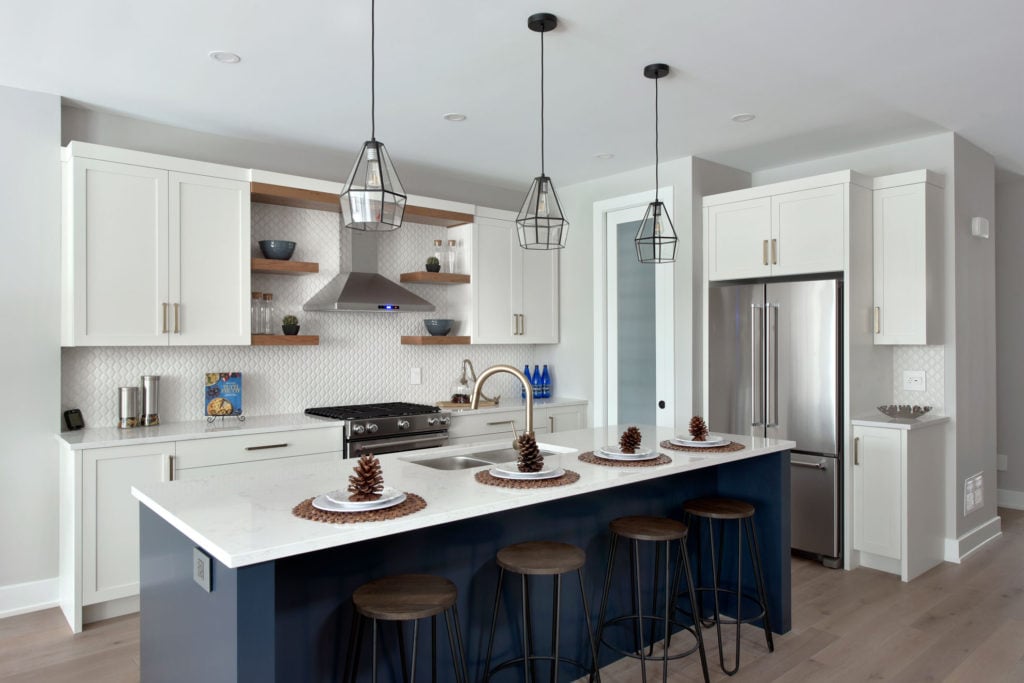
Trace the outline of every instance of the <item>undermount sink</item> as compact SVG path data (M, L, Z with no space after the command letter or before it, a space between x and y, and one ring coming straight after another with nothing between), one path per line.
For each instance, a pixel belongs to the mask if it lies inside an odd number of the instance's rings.
M518 458L518 452L512 448L492 448L487 450L465 454L458 454L424 459L408 460L410 463L438 470L461 470L512 462ZM544 457L557 455L562 449L546 448L541 445L540 450ZM573 449L563 449L569 452Z

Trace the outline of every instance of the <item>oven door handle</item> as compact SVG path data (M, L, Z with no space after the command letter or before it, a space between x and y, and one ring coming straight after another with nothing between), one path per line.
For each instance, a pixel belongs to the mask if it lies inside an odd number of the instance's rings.
M373 453L376 455L425 448L437 447L446 445L448 441L447 433L441 434L430 434L412 437L388 439L370 439L358 441L349 441L346 453L347 458L356 457L352 451L359 450Z

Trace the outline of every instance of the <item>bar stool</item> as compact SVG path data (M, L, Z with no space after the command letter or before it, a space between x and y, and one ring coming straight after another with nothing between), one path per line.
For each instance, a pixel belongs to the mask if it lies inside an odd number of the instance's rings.
M367 620L371 621L372 637L372 681L377 682L378 621L395 622L398 633L398 646L403 680L415 681L419 619L431 617L432 680L437 681L437 615L444 614L456 681L469 683L457 607L457 590L455 584L445 578L431 575L407 574L378 579L359 586L353 594L354 615L344 679L354 683L357 677L364 625ZM413 633L410 674L406 657L402 622L413 621Z
M697 586L697 594L709 593L713 594L714 618L706 621L701 614L701 603L696 603L697 617L706 626L715 625L719 646L719 659L722 670L729 675L736 674L740 664L740 630L742 624L761 620L769 653L774 651L762 566L757 537L753 522L755 507L747 501L723 498L702 498L686 502L683 507L687 523L696 517L706 520L707 539L710 550L712 586ZM722 587L722 557L725 527L732 520L737 521L737 559L735 588ZM735 624L736 628L734 667L730 669L725 666L722 636L722 624ZM744 537L751 559L757 591L756 597L742 590L743 548ZM736 617L732 618L722 617L720 594L736 596ZM756 604L759 613L746 617L742 617L742 604L744 600ZM701 566L702 547L698 546L698 578L703 581ZM715 548L714 521L719 521L718 538L718 555Z
M505 668L521 663L523 668L521 680L527 682L534 680L533 661L551 661L550 681L558 681L558 668L560 663L567 663L593 675L597 667L596 653L582 572L586 557L583 549L566 543L542 541L518 543L498 550L496 559L500 569L484 669L484 682L489 681L492 675ZM578 576L583 610L592 660L591 667L578 661L560 656L560 599L562 575L575 570ZM506 571L521 575L522 607L522 656L510 659L491 668L491 662L499 612L502 586ZM551 655L537 655L533 653L528 578L530 576L554 576L553 588L552 651Z
M667 518L646 516L630 516L613 520L609 525L612 535L602 597L598 635L598 648L605 645L622 655L641 659L641 679L646 682L646 665L648 658L653 659L654 635L657 622L663 623L663 651L660 658L663 664L663 681L667 681L669 661L688 656L695 651L699 652L704 681L708 681L709 677L701 629L695 620L692 627L671 618L673 596L678 594L681 575L685 576L690 603L696 605L693 580L685 547L689 527L681 522ZM620 538L630 541L630 560L632 613L606 620L615 558ZM639 546L640 541L655 542L655 563L651 613L644 616L641 606L641 588ZM604 641L605 627L624 621L632 622L635 652L630 652L619 649ZM673 625L690 632L695 638L696 646L682 653L669 656ZM658 578L661 554L664 553L664 611L662 616L657 616ZM671 547L673 541L677 542L678 563L674 579L670 571ZM643 634L645 620L650 622L649 652L645 653Z

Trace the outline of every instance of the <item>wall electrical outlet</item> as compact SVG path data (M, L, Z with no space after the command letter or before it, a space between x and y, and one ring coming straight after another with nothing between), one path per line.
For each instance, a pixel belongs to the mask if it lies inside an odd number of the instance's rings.
M1008 467L1008 459L1007 455L1003 454L997 454L997 471L1007 471Z
M983 506L983 473L980 472L965 479L964 484L964 516L979 509Z
M411 385L417 385L421 384L422 380L421 368L411 368L410 371L410 381L409 379Z
M917 391L924 392L926 389L926 375L925 371L917 370L909 370L903 372L903 389L907 391Z
M211 592L211 558L205 553L195 546L193 552L193 578L196 583L207 592Z

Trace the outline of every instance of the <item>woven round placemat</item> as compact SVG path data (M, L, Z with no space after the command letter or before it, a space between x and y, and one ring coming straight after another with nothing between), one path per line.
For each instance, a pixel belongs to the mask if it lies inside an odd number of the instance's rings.
M570 470L565 470L565 474L557 478L545 479L522 480L506 479L495 477L485 470L476 473L475 478L478 483L504 488L521 489L547 488L572 484L579 480L580 476L577 472Z
M597 456L593 451L582 452L577 459L585 463L613 467L649 467L658 466L672 463L671 458L664 454L659 454L657 458L646 460L613 460Z
M344 524L393 520L419 511L425 508L427 504L423 498L416 494L406 492L406 499L398 505L384 509L355 512L336 512L321 510L312 505L313 498L309 498L301 502L293 508L292 514L297 517L308 520L336 524Z
M712 447L689 447L673 444L668 440L660 442L660 446L667 449L684 452L695 453L724 453L740 451L746 448L744 445L736 442L730 442L724 446Z

